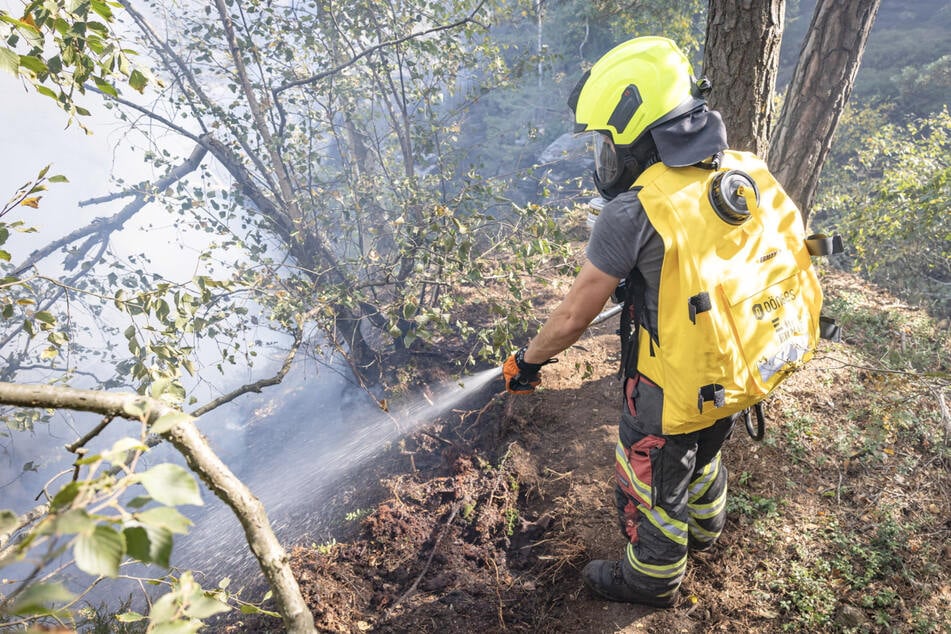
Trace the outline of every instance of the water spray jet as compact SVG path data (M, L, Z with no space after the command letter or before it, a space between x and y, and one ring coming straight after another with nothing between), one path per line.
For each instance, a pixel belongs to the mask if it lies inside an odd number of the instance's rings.
M416 397L405 402L375 399L364 408L352 412L348 420L335 421L335 426L320 422L320 410L306 409L313 418L300 426L297 434L283 443L280 452L274 454L271 444L262 447L246 447L247 451L265 458L245 482L262 501L282 542L291 543L313 538L327 530L327 504L340 492L342 479L354 476L384 448L415 432L465 400L475 395L501 375L501 367L497 366L427 388ZM205 508L200 521L181 548L175 543L186 566L204 568L206 573L217 571L235 577L255 573L249 554L235 546L242 538L236 522L227 508ZM615 306L600 313L588 326L593 326L620 312L622 306ZM264 440L272 444L273 436ZM290 416L298 421L296 412Z

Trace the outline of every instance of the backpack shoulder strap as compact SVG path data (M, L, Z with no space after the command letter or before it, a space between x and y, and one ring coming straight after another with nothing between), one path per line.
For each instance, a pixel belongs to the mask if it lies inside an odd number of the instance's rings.
M621 312L619 333L621 341L621 365L619 371L620 378L634 378L637 373L637 362L639 351L639 328L644 327L650 334L651 348L658 339L658 332L655 324L652 324L646 301L647 284L639 269L633 268L624 282L624 293L623 306Z

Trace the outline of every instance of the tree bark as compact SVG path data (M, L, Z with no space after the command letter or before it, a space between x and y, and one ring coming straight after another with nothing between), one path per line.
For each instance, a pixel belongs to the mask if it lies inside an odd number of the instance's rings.
M752 152L765 159L768 152L774 112L773 98L778 74L780 46L784 28L785 0L709 0L706 39L704 51L703 72L712 80L712 90L708 98L711 108L719 111L724 118L731 147Z
M288 633L315 633L313 618L288 563L288 556L273 532L263 505L245 485L230 470L211 449L193 421L179 423L162 435L184 455L188 464L220 499L232 509L243 527L247 541L276 597ZM0 383L0 404L22 407L37 407L91 412L137 420L143 417L150 425L163 415L178 411L161 401L130 393L114 393L41 385Z
M829 152L836 127L850 95L866 44L880 5L881 0L818 0L785 100L784 105L770 148L768 165L791 197L799 205L805 225L813 203L823 164Z

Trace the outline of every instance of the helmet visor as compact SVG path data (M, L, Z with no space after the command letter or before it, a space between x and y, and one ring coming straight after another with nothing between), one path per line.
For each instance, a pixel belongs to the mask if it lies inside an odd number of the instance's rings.
M594 148L595 170L598 180L605 186L611 186L619 178L621 170L615 145L610 137L601 133L594 134Z

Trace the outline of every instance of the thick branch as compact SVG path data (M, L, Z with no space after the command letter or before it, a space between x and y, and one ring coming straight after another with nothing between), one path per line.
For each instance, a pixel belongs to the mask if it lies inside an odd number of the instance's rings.
M89 199L79 202L78 205L80 208L90 206L111 202L118 199L125 198L136 195L137 192L146 187L147 183L143 182L138 185L126 190Z
M344 274L344 269L322 236L315 230L302 236L292 217L283 208L266 196L234 151L222 142L209 135L203 139L209 150L233 177L238 184L242 193L249 197L264 217L271 221L275 230L287 246L291 254L306 268L315 269L315 275L328 283L353 284ZM316 271L318 261L323 264L320 271Z
M230 470L211 449L192 420L179 423L162 435L183 454L189 465L218 497L230 507L241 523L248 543L275 594L288 632L315 632L313 618L288 563L288 556L272 530L263 505L244 484ZM106 416L115 416L155 423L161 416L178 411L164 402L132 393L116 393L32 384L0 383L0 404L22 407L35 407L93 412Z
M210 135L204 139L208 149L212 154L232 176L239 186L242 193L250 198L259 211L267 218L273 222L275 230L287 244L291 244L291 239L294 229L291 218L273 201L265 194L255 181L253 175L243 164L240 158L233 150L216 138Z
M252 86L245 67L242 54L236 38L232 22L225 6L224 0L214 0L225 32L231 56L237 70L239 80L253 118L255 128L263 140L276 176L284 206L289 210L294 220L301 220L301 214L295 198L295 188L291 180L291 176L286 169L278 146L264 117L263 111Z
M203 159L207 150L199 144L185 161L171 170L167 175L155 182L151 191L142 190L135 193L135 199L114 215L108 218L97 218L85 226L77 229L62 238L58 239L31 253L28 259L17 267L13 275L18 275L58 250L72 243L91 235L99 235L98 240L106 240L111 233L121 229L126 222L145 206L153 195L163 192L176 182L196 169Z
M123 7L132 17L144 35L151 43L152 48L175 77L181 79L192 92L185 91L195 117L199 122L203 130L207 133L207 127L204 123L200 112L189 95L194 95L205 110L215 115L217 124L222 124L229 130L258 170L272 191L276 190L270 174L242 133L232 123L230 118L222 115L222 108L212 101L199 84L191 67L171 48L168 38L163 38L156 33L142 14L137 11L128 0L119 0ZM125 104L137 109L144 114L168 125L168 123L149 110L136 108L135 104Z
M274 376L244 385L237 389L216 399L192 412L194 416L198 417L227 403L244 394L251 392L260 393L263 388L280 384L288 373L302 341L302 332L298 329L295 333L295 340L280 369Z

